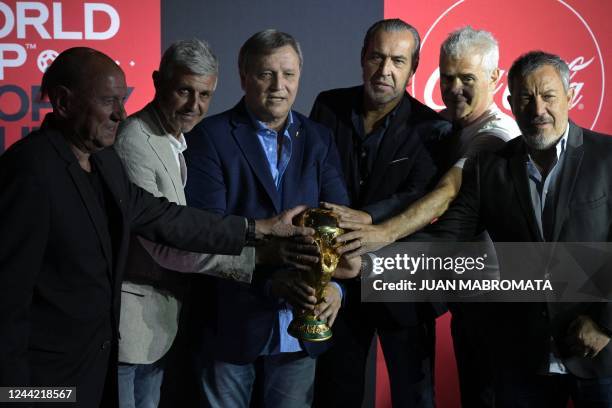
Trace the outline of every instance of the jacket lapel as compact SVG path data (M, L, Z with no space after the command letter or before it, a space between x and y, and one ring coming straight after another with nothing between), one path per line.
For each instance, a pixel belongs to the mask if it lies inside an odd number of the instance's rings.
M582 143L583 141L582 129L572 123L569 123L570 127L563 166L561 172L558 182L559 190L555 211L555 218L553 226L553 231L552 240L557 241L564 222L568 216L569 210L569 202L573 192L581 165L584 151Z
M521 138L516 140L514 143L515 150L509 160L509 165L510 173L514 186L519 204L523 212L531 233L533 237L536 237L535 241L543 241L535 216L528 179L526 164L527 157L524 143Z
M263 186L273 205L276 213L281 211L280 197L269 169L269 166L263 150L250 120L246 112L243 100L233 109L232 116L232 123L233 127L232 134L256 177Z
M300 187L299 182L301 180L302 170L304 166L303 159L306 135L306 131L297 115L294 112L293 117L294 122L290 130L292 151L291 152L291 158L282 179L282 204L284 208L292 207L295 202L297 206L296 199L301 196L298 191ZM308 165L309 163L304 164Z
M180 174L180 170L177 166L173 151L166 137L173 137L166 133L152 103L146 107L145 115L142 116L145 127L143 129L148 137L148 142L160 161L171 180L179 204L185 205L186 201L184 193L184 188Z
M112 274L113 264L111 238L109 233L108 226L103 211L97 198L86 175L80 166L74 154L61 133L56 132L50 139L61 157L68 162L67 169L82 199L100 241L104 256L107 261L107 271L109 279L112 283L113 278Z

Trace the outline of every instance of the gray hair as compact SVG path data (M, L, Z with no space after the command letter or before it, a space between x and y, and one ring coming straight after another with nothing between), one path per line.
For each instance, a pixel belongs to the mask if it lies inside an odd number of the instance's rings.
M467 26L450 33L441 45L440 49L440 53L452 58L456 59L468 56L475 53L482 56L482 67L488 76L498 67L499 59L499 49L497 41L490 32L483 30L474 30L471 26Z
M411 58L412 62L411 70L415 73L419 62L421 39L419 33L413 26L398 18L393 19L388 19L380 20L373 24L368 30L364 38L361 54L362 60L363 60L366 51L372 38L380 31L391 32L408 31L412 34L414 41L414 47Z
M291 46L298 56L300 69L302 68L303 62L303 55L299 43L289 34L273 29L268 29L256 33L249 38L240 48L238 62L239 71L241 75L245 75L253 62L253 58L269 54L274 50L286 46Z
M165 51L162 57L159 68L159 73L162 80L170 80L177 69L185 69L196 75L218 75L218 62L217 58L213 53L209 45L206 41L194 39L188 40L181 40L174 43Z
M570 74L568 65L557 55L540 51L532 51L522 55L518 59L513 62L508 74L508 81L510 93L514 93L515 82L518 77L523 78L538 69L545 65L549 65L556 69L562 81L565 92L569 92L570 82Z

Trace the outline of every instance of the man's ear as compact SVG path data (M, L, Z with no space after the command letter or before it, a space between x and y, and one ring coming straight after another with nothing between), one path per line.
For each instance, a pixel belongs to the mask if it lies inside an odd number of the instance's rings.
M568 102L568 106L571 106L571 103L573 99L575 90L574 88L570 86L567 93Z
M246 87L246 74L245 74L242 72L239 73L240 77L241 89L244 91Z
M495 68L492 72L490 78L491 83L493 90L496 87L500 79L501 73L499 68Z
M512 94L508 94L507 99L509 105L514 116L516 117L515 113L514 112L514 108L512 102Z
M74 93L68 88L64 86L60 85L54 90L53 95L50 95L50 101L55 111L61 118L66 119L70 118L74 109L73 103Z

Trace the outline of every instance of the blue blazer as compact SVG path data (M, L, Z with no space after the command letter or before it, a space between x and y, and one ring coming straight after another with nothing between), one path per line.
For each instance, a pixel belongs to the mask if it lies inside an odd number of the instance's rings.
M310 207L318 207L320 201L326 201L347 205L349 200L340 165L339 156L330 130L293 111L294 122L289 129L292 141L292 155L278 190L275 186L267 160L243 101L232 109L204 120L187 135L188 148L185 155L188 168L188 181L185 189L188 205L224 214L232 214L255 218L268 218L297 205L304 204ZM215 306L216 312L205 333L205 345L216 359L233 363L246 363L254 361L264 348L278 319L278 309L282 306L277 299L268 296L257 278L269 276L269 271L256 269L256 280L251 285L225 280L215 280ZM322 349L310 344L304 344L306 351L313 355Z

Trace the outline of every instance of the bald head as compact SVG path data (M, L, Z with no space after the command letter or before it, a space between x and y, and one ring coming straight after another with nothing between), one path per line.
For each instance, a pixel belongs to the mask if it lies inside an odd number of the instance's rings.
M81 91L90 87L92 83L99 77L119 73L123 77L123 72L119 66L107 55L94 49L86 47L74 47L61 52L44 73L41 86L41 97L48 97L53 105L58 87L64 87L72 91Z
M48 96L53 108L55 124L61 128L63 134L74 147L84 154L88 154L112 145L115 139L119 122L125 118L124 101L127 95L127 88L124 73L110 57L94 49L83 47L67 49L59 55L43 75L41 90L42 97Z

